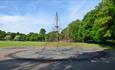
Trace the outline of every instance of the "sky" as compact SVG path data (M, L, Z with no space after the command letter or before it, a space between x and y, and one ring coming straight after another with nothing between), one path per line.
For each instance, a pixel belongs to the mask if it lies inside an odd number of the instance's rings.
M59 20L60 30L68 26L71 22L76 20L77 19L83 20L82 19L86 13L95 8L101 1L102 0L0 0L0 30L2 30L8 32L15 32L26 33L33 32L38 33L41 28L45 28L47 32L48 32L52 31L55 23L55 15L57 11L59 18Z

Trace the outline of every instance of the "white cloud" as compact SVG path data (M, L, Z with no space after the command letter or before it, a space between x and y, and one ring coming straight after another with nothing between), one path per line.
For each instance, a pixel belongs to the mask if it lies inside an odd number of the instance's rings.
M22 16L1 16L0 18L1 22L6 23L4 22L8 23L11 23L24 20L25 18Z
M37 16L39 17L31 16L11 16L5 15L7 16L0 16L0 24L2 24L2 27L1 25L0 29L4 30L8 32L20 32L25 33L34 32L38 32L40 28L44 28L48 29L52 27L48 26L52 24L52 18L46 15L47 16L41 15Z

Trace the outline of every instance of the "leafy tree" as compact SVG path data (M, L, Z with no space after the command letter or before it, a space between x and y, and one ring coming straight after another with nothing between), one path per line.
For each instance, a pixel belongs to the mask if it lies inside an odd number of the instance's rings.
M97 5L96 12L97 10L96 14L96 18L94 22L93 29L92 27L92 32L93 36L92 36L95 41L104 41L110 39L112 35L112 32L114 32L114 30L112 30L112 25L114 28L115 23L114 25L113 17L114 19L113 15L114 15L111 10L115 4L114 2L113 4L113 0L103 0L100 4L98 7Z
M6 32L1 30L0 31L0 40L4 40L5 35L6 37Z
M38 34L36 33L31 32L28 34L27 35L26 39L30 41L37 41L37 38Z
M57 33L58 35L57 31L51 31L53 32L49 32L46 36L46 40L49 41L57 41Z
M20 35L16 35L14 38L15 41L20 41L21 37Z
M78 20L75 21L70 24L69 25L68 32L65 33L68 33L71 39L75 41L76 41L80 40L78 38L78 32L81 22L82 21Z
M114 21L115 17L115 0L102 0L102 1L99 5L95 7L95 9L88 12L84 17L82 21L79 21L77 20L69 24L69 29L71 38L75 41L93 41L98 42L105 41L111 39L115 39L115 19Z
M45 41L45 36L42 34L38 34L38 41Z
M69 28L67 27L65 28L61 31L61 40L64 40L65 41L69 39Z
M41 34L45 35L46 31L44 28L41 28L39 34Z
M11 40L12 38L12 36L11 35L7 35L3 38L6 40Z
M81 34L82 37L81 37L83 41L93 40L92 39L92 33L91 35L93 25L94 23L94 21L96 18L95 14L96 16L96 11L95 10L91 10L91 11L87 13L82 21L81 28L80 26L81 31L79 32L83 32Z

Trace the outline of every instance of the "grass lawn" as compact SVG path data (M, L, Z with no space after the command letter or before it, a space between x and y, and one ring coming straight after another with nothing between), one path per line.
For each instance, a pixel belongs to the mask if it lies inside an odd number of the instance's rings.
M19 47L34 47L32 46L39 47L47 46L50 47L56 47L57 43L55 42L38 42L24 41L0 41L0 48L6 48ZM70 46L83 47L87 48L94 47L103 47L101 45L97 44L86 43L82 43L78 42L74 43L60 42L59 41L59 46L64 47L62 46L66 47L64 46Z

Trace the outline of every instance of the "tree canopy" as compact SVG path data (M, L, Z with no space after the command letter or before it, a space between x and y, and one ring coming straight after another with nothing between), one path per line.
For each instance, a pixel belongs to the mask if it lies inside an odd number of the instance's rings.
M95 9L90 11L84 16L83 20L79 21L81 20L77 20L71 23L70 23L68 27L69 27L71 36L74 41L93 41L97 42L104 41L112 39L115 39L115 19L114 21L115 17L115 1L113 0L102 0L102 1L99 5L95 7Z

